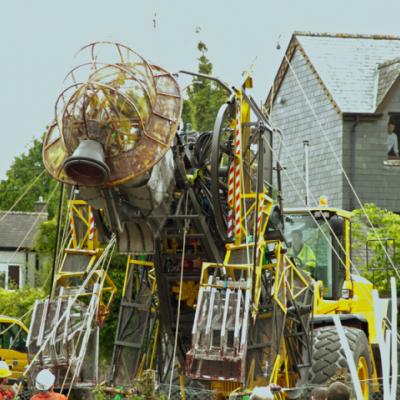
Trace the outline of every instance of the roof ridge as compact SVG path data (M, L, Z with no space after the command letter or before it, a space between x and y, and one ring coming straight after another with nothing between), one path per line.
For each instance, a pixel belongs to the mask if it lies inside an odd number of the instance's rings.
M388 60L379 64L377 68L380 69L400 62L400 57L396 57L396 58Z
M42 212L44 211L39 212L35 212L17 211L10 211L0 210L0 215L5 215L3 214L10 215L44 215L48 215L48 212Z
M292 34L295 36L323 37L334 38L341 38L362 39L385 40L400 40L400 36L391 35L369 34L360 34L338 33L320 32L300 31L296 31Z

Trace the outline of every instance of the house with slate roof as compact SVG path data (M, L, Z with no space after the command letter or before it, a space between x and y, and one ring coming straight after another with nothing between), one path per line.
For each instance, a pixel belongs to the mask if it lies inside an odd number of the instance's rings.
M351 210L360 206L350 187L350 181L362 203L372 202L383 208L400 213L400 161L397 157L388 156L387 142L389 121L394 124L396 134L400 136L400 37L369 35L319 34L294 32L265 103L265 109L273 126L282 130L282 146L276 139L274 146L276 155L281 147L281 163L285 168L282 175L285 206L290 207L304 206L305 188L303 167L304 163L304 141L309 141L309 157L310 205L316 204L320 195L327 195L330 205Z
M34 250L35 237L40 224L48 219L48 215L45 209L46 203L39 201L36 204L36 212L26 212L12 211L10 212L0 211L0 287L5 289L16 288L20 288L27 284L33 287L35 284L35 273L39 267L39 261L38 256Z

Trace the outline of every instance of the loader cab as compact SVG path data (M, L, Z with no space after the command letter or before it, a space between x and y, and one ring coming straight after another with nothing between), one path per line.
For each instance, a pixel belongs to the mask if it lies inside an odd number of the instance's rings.
M15 380L21 378L28 364L29 364L26 345L28 330L26 326L18 319L8 316L0 315L0 360L7 363L12 373L10 379Z
M285 235L288 245L288 254L299 268L303 269L312 276L315 280L323 282L323 298L335 300L342 297L342 290L346 275L349 276L349 254L350 245L349 240L350 236L349 232L350 226L349 220L351 215L348 212L331 208L321 207L322 208L302 209L288 209L284 211L285 231ZM301 252L308 254L308 261L304 263L303 257L295 257L300 253L299 248L299 232L301 232L301 247L306 250Z

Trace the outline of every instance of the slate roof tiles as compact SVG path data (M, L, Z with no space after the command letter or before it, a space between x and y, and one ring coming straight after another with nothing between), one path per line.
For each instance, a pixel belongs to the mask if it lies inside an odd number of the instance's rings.
M7 213L4 211L0 211L0 248L4 248L17 249L17 247L31 249L33 248L38 227L40 223L47 220L48 216L46 212L11 212Z
M341 111L345 113L371 113L376 112L377 107L400 74L400 37L390 36L368 35L331 34L325 33L319 34L304 32L295 32L291 42L292 46L300 46Z

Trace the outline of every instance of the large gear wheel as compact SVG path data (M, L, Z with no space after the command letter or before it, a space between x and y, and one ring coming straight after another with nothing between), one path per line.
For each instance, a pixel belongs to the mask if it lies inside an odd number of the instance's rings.
M227 202L229 165L232 160L233 136L233 131L229 127L233 112L231 103L226 103L219 110L214 127L211 149L211 191L215 221L218 232L223 241L227 242L227 219L228 209Z

